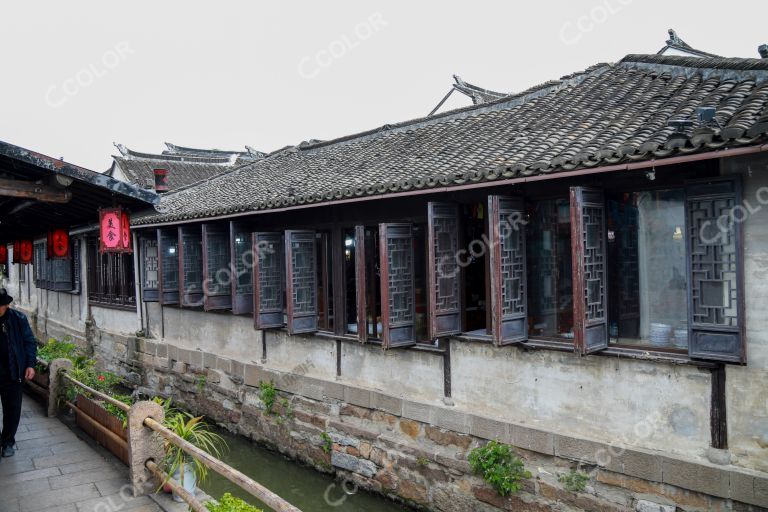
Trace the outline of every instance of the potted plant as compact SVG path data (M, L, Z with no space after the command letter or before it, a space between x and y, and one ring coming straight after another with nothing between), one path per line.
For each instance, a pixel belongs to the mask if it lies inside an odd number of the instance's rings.
M233 496L229 493L225 493L220 500L216 502L212 501L207 502L205 505L209 512L262 512L262 510L251 505L239 498Z
M185 412L174 412L165 419L165 426L181 438L215 457L219 458L226 444L223 438L211 430L202 420L202 416L197 417ZM164 444L165 451L164 468L169 477L176 480L189 492L194 495L198 481L203 482L207 475L208 468L197 459L189 455L176 445L167 440ZM178 502L184 501L174 493L173 499Z

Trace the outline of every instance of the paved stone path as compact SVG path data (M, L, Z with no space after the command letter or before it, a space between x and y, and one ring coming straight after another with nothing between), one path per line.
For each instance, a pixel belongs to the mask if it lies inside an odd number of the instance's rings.
M0 459L0 512L116 512L124 510L134 512L158 512L163 509L147 496L133 498L128 483L128 468L106 451L80 438L77 433L55 418L47 418L43 406L30 396L25 394L21 422L16 439L18 448L15 457Z

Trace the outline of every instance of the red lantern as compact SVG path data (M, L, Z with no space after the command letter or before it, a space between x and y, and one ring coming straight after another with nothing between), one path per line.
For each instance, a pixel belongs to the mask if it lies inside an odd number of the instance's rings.
M22 240L18 242L19 246L19 250L18 263L25 264L31 264L33 261L33 242L30 240ZM15 254L14 254L14 258L16 261Z
M48 232L47 241L47 254L49 259L65 259L69 258L69 234L67 229L56 229Z
M12 257L12 261L15 265L15 263L20 263L20 241L16 240L14 240L12 246L12 253L13 253Z
M129 213L120 207L100 209L100 252L115 252L119 253L126 252L132 252L132 239L130 231L130 220Z
M1 244L0 245L0 264L5 265L7 265L8 261L8 250L7 246L5 243Z

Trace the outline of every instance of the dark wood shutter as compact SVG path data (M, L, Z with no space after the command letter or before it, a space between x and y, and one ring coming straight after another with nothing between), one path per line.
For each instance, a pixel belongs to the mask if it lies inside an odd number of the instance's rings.
M283 239L280 233L257 232L252 234L253 248L253 288L254 324L257 329L275 328L284 326L285 296L285 289L284 254Z
M686 210L688 237L689 305L689 355L694 358L733 362L745 362L746 352L744 345L743 241L741 229L742 216L734 209L741 206L741 183L736 179L714 179L704 182L690 183L686 188Z
M158 286L160 303L164 305L172 305L179 304L179 284L178 233L176 229L158 229L157 233L158 245L158 267L159 271Z
M429 307L429 338L433 339L443 336L460 333L462 329L461 301L461 269L457 260L460 247L460 221L458 204L430 202L428 206L428 245L427 270Z
M252 249L252 236L250 231L242 224L230 221L230 245L231 259L230 268L232 272L231 289L232 313L237 314L252 314L254 309L253 302L253 279L254 253Z
M140 270L143 302L157 302L159 299L159 283L158 260L158 241L156 236L150 237L147 235L142 235L140 239Z
M415 329L415 305L414 256L413 249L414 239L411 224L381 223L379 227L379 249L380 261L382 341L384 349L414 344L416 340Z
M231 260L230 245L230 235L228 225L206 223L202 225L203 255L203 276L204 310L215 310L230 309L232 302L231 284L232 274L230 267Z
M368 337L366 317L367 313L367 296L365 254L365 226L359 225L355 227L355 271L356 295L357 303L356 307L357 313L357 331L359 341L363 343L367 342Z
M606 255L607 251L606 228L606 211L603 190L584 187L571 187L570 193L571 231L574 310L574 342L576 351L586 354L607 348L609 340L608 326L607 281Z
M521 198L497 196L489 196L488 203L489 237L489 256L491 303L491 330L495 344L504 345L527 340L527 295L524 211L524 204Z
M81 257L81 238L74 238L72 241L72 272L73 276L72 283L72 291L75 293L81 293L82 272Z
M72 278L72 260L69 258L64 258L60 259L52 259L48 260L51 272L49 283L49 289L59 291L71 291L73 287Z
M197 307L203 304L203 269L202 246L202 234L200 225L179 227L179 287L182 307Z
M306 333L316 331L318 326L316 248L315 232L307 230L287 230L285 234L286 272L287 326L290 334Z

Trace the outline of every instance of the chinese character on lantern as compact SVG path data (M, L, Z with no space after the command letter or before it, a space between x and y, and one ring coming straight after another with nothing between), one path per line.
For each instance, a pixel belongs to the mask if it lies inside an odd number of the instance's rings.
M132 239L130 231L130 220L129 213L121 207L107 208L100 210L100 252L132 252Z
M48 259L65 259L69 258L69 234L67 229L56 229L48 232L47 241L47 253Z

